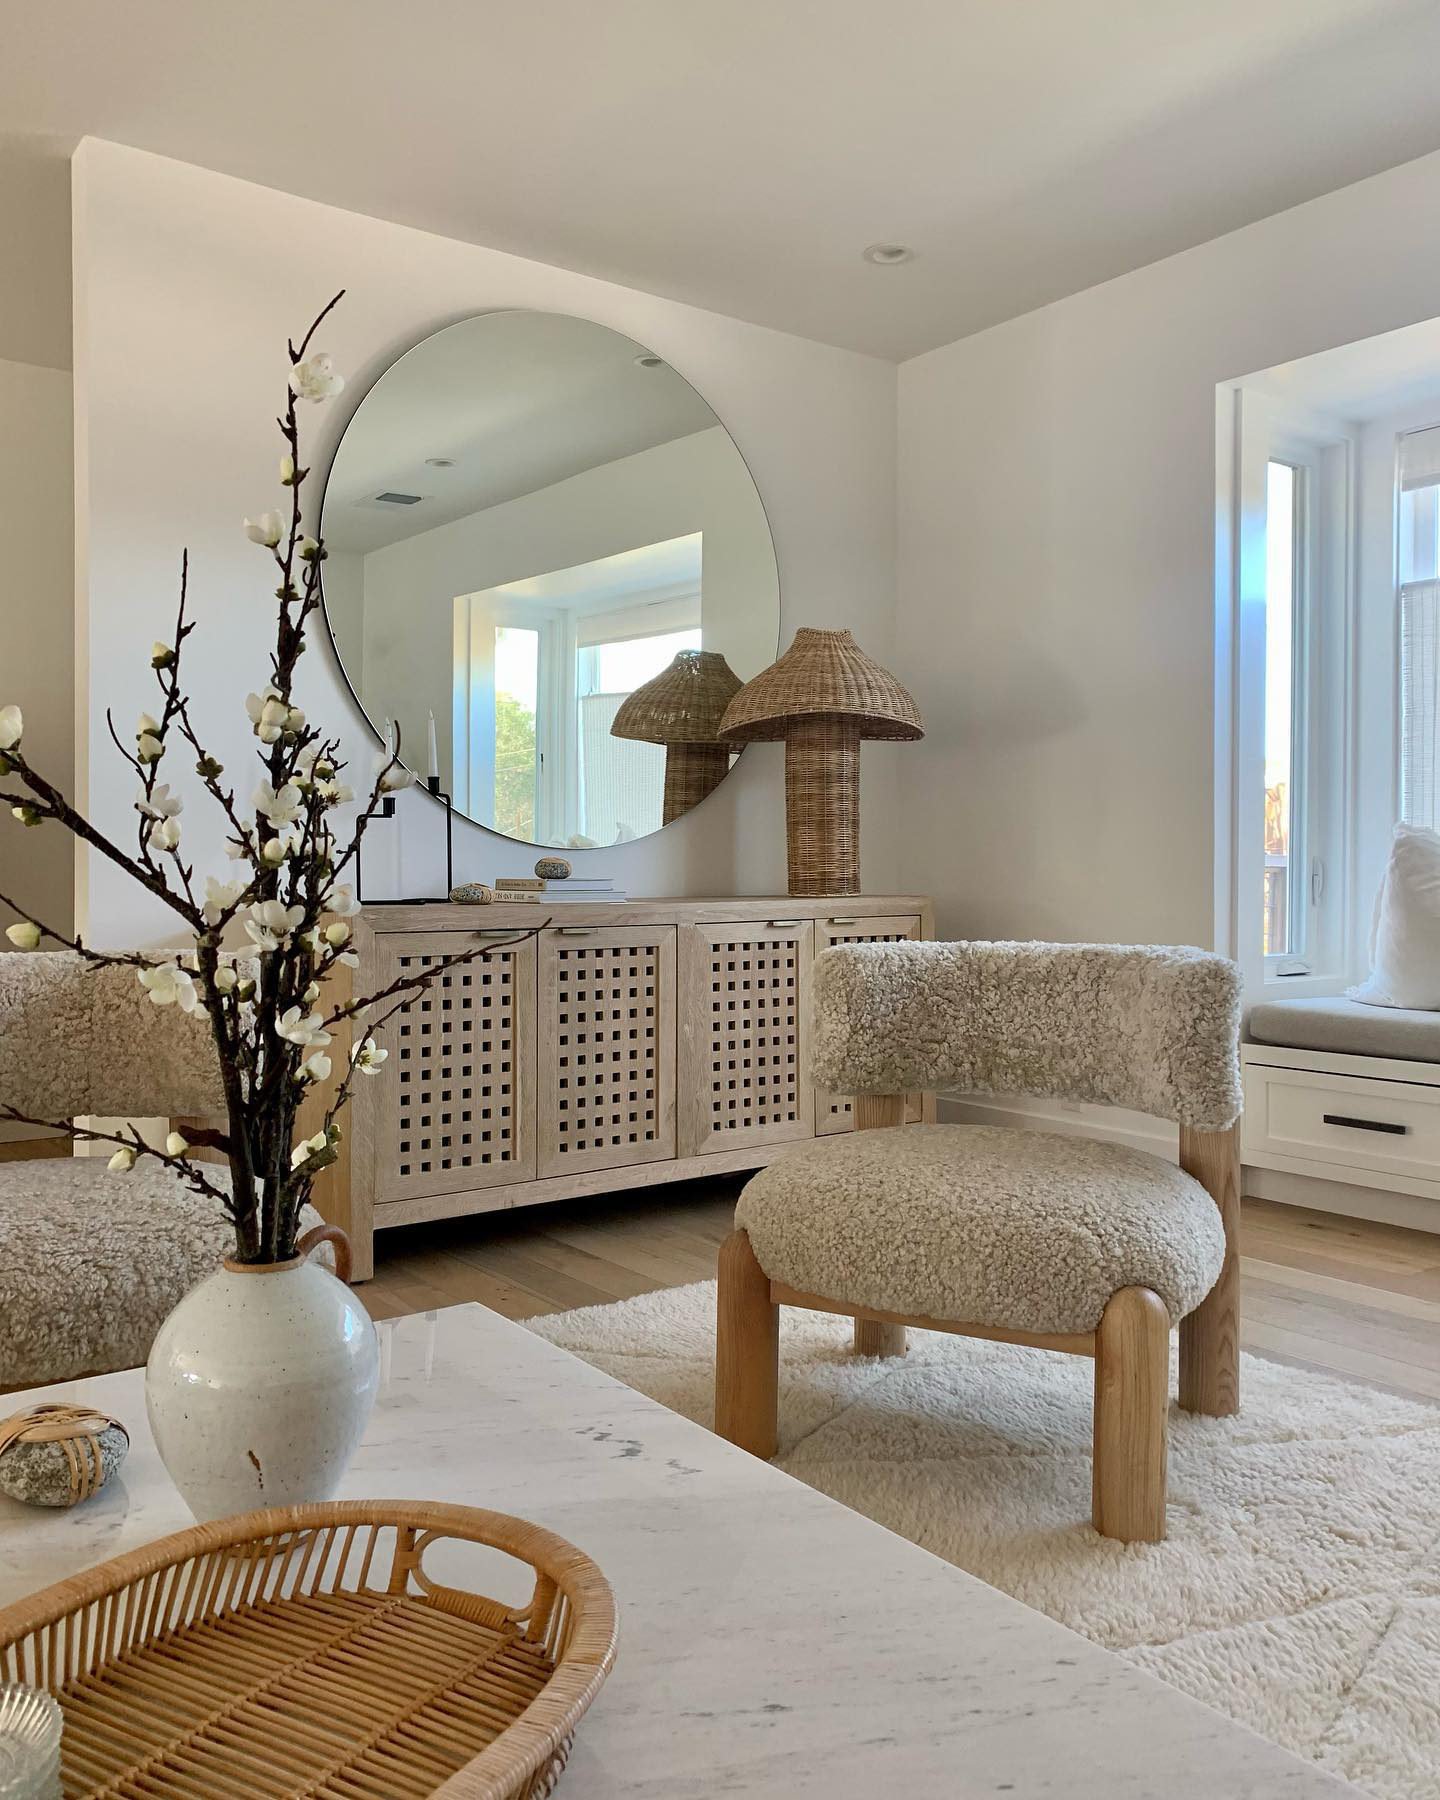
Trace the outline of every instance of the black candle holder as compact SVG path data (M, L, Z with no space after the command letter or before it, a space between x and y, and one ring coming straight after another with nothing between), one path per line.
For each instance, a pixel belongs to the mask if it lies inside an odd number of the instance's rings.
M446 875L446 892L441 896L419 896L394 899L366 900L363 889L363 839L356 849L355 861L356 869L355 889L357 902L372 906L388 906L434 904L438 898L447 902L454 887L453 864L453 797L441 788L439 775L428 775L423 782L423 789L443 806L445 818ZM379 819L394 819L396 812L394 795L386 794L382 799L379 811L370 821L371 827ZM394 758L399 759L400 727L397 719L394 726L395 733Z

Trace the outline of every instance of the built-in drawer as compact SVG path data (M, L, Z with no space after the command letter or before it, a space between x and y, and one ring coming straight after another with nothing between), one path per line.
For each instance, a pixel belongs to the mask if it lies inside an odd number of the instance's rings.
M1440 1087L1248 1063L1245 1070L1245 1106L1242 1155L1267 1155L1336 1164L1354 1170L1440 1178Z

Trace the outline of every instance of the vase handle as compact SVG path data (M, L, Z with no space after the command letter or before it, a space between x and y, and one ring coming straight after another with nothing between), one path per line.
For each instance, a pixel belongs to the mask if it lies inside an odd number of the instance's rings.
M329 1242L335 1247L335 1273L342 1282L350 1284L352 1268L352 1251L350 1239L344 1230L337 1225L322 1223L303 1234L297 1241L296 1252L299 1257L306 1258L321 1242Z

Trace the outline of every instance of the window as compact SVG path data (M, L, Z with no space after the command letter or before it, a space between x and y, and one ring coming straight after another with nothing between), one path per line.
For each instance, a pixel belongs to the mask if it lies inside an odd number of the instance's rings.
M536 718L539 701L539 634L536 629L498 624L494 629L494 830L524 842L535 839L537 774L538 770Z
M1400 815L1405 822L1440 830L1440 427L1404 433L1399 437L1396 565L1398 581L1400 693Z
M1303 787L1296 784L1305 767L1304 739L1308 713L1304 629L1308 607L1306 537L1308 469L1272 459L1266 469L1266 560L1265 597L1263 953L1267 958L1304 955L1307 917L1303 824L1305 819Z
M1347 975L1350 865L1351 672L1347 664L1351 584L1353 428L1282 408L1270 395L1241 390L1233 444L1235 623L1231 854L1233 950L1254 992L1270 983L1291 993L1327 991Z

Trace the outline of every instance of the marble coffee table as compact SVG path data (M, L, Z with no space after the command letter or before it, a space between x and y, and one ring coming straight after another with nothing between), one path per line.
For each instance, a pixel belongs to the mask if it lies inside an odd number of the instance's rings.
M1030 1610L479 1306L467 1305L381 1324L385 1378L375 1417L342 1492L349 1497L407 1497L469 1503L519 1513L549 1526L593 1554L614 1585L622 1614L618 1666L583 1725L560 1794L578 1800L825 1796L825 1800L973 1800L998 1794L1033 1800L1315 1800L1357 1792ZM74 1513L37 1513L0 1497L0 1603L192 1522L160 1466L147 1426L139 1370L5 1398L6 1412L42 1396L80 1395L122 1419L132 1431L132 1452L118 1482Z

